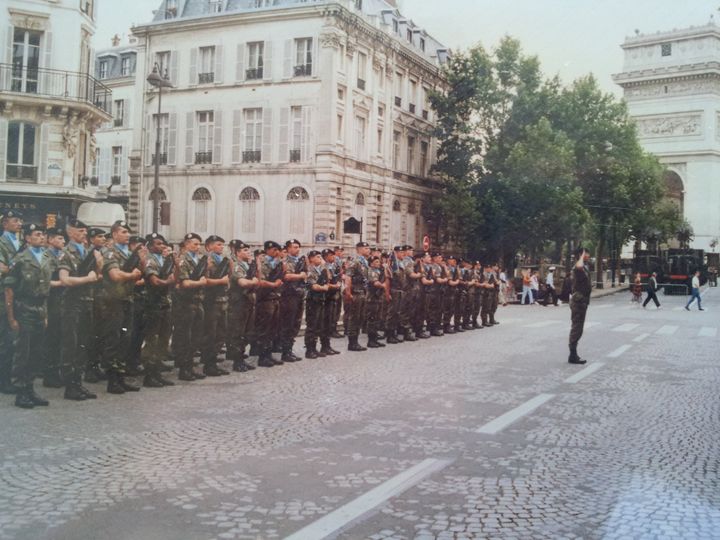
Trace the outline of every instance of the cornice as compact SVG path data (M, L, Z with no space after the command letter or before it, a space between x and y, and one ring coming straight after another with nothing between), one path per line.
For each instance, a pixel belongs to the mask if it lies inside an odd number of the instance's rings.
M714 78L720 76L720 62L709 62L694 64L688 64L664 68L658 68L624 72L612 76L613 81L617 84L623 87L658 82L668 82Z
M693 26L683 29L675 29L671 31L660 31L654 34L650 34L640 35L636 37L627 37L621 48L628 49L644 46L653 45L690 38L713 37L720 38L720 28L713 23L702 26Z

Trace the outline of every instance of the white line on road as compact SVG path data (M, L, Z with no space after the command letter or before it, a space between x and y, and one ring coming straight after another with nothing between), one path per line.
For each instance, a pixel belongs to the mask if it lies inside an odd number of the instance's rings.
M599 304L601 305L592 306L596 309L606 309L615 307L615 305L613 304Z
M495 434L501 431L508 426L536 409L548 401L555 397L553 394L541 394L482 426L477 433Z
M631 345L627 344L620 347L619 347L607 355L607 357L612 358L617 358L627 351L627 350L631 348Z
M604 363L598 362L592 364L574 375L566 379L564 382L568 384L574 384L580 381L586 377L590 375L604 366Z
M698 333L698 337L715 337L717 334L717 328L713 327L702 327L699 331Z
M678 326L670 325L665 325L658 329L655 333L655 334L660 335L672 336L678 329Z
M545 320L525 325L523 326L526 328L543 328L560 322L562 321L554 320Z
M590 322L586 322L584 325L584 328L590 328L601 325L602 323L594 321Z
M612 330L615 332L630 332L634 330L640 326L639 324L627 323L616 327Z
M449 465L453 461L429 458L390 479L352 501L287 537L286 540L320 540L336 533L352 524L391 498L400 494L432 474Z
M637 336L633 339L633 342L641 342L648 338L650 334L646 333L644 333Z
M678 306L673 308L673 311L681 311L685 308L682 306Z

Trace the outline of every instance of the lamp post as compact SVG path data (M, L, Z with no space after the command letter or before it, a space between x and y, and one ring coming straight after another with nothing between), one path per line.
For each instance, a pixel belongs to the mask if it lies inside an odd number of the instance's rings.
M148 76L146 80L152 86L158 88L158 109L156 123L156 139L155 143L154 176L153 203L152 232L158 233L160 217L159 169L160 165L161 129L160 121L162 92L162 88L173 88L166 70L164 75L161 75L161 69L157 62L155 63L152 71Z

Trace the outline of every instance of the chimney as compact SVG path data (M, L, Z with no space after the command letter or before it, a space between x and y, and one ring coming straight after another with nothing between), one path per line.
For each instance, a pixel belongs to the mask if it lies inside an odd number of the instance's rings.
M114 47L116 47L120 45L121 39L119 35L117 34L115 34L111 40L113 48Z

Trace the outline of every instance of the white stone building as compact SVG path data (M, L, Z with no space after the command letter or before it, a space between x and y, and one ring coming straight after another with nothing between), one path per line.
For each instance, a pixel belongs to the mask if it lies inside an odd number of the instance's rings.
M156 62L168 74L175 88L163 91L160 182L162 203L160 231L176 241L189 230L204 235L214 233L256 244L266 239L281 241L294 237L308 245L355 244L358 236L342 234L342 222L351 216L363 220L363 239L384 246L400 243L418 244L424 231L422 208L438 186L427 174L435 158L432 117L427 95L444 84L439 68L449 52L386 0L166 0L161 3L153 21L133 28L137 50L134 139L131 176L130 220L146 233L152 229L153 156L155 144L157 92L144 80Z
M681 208L684 216L693 227L695 235L693 248L711 250L710 244L720 237L720 30L711 19L708 25L626 38L622 47L625 52L623 72L614 76L614 81L623 88L630 113L637 123L640 140L645 149L658 157L670 172L667 177L668 192Z
M95 153L94 130L99 124L111 120L107 110L111 97L109 89L91 77L92 54L90 40L95 30L96 6L94 0L0 0L0 39L3 45L0 55L0 209L17 208L24 210L27 220L40 221L51 225L76 211L82 202L103 200L90 185L90 169Z

